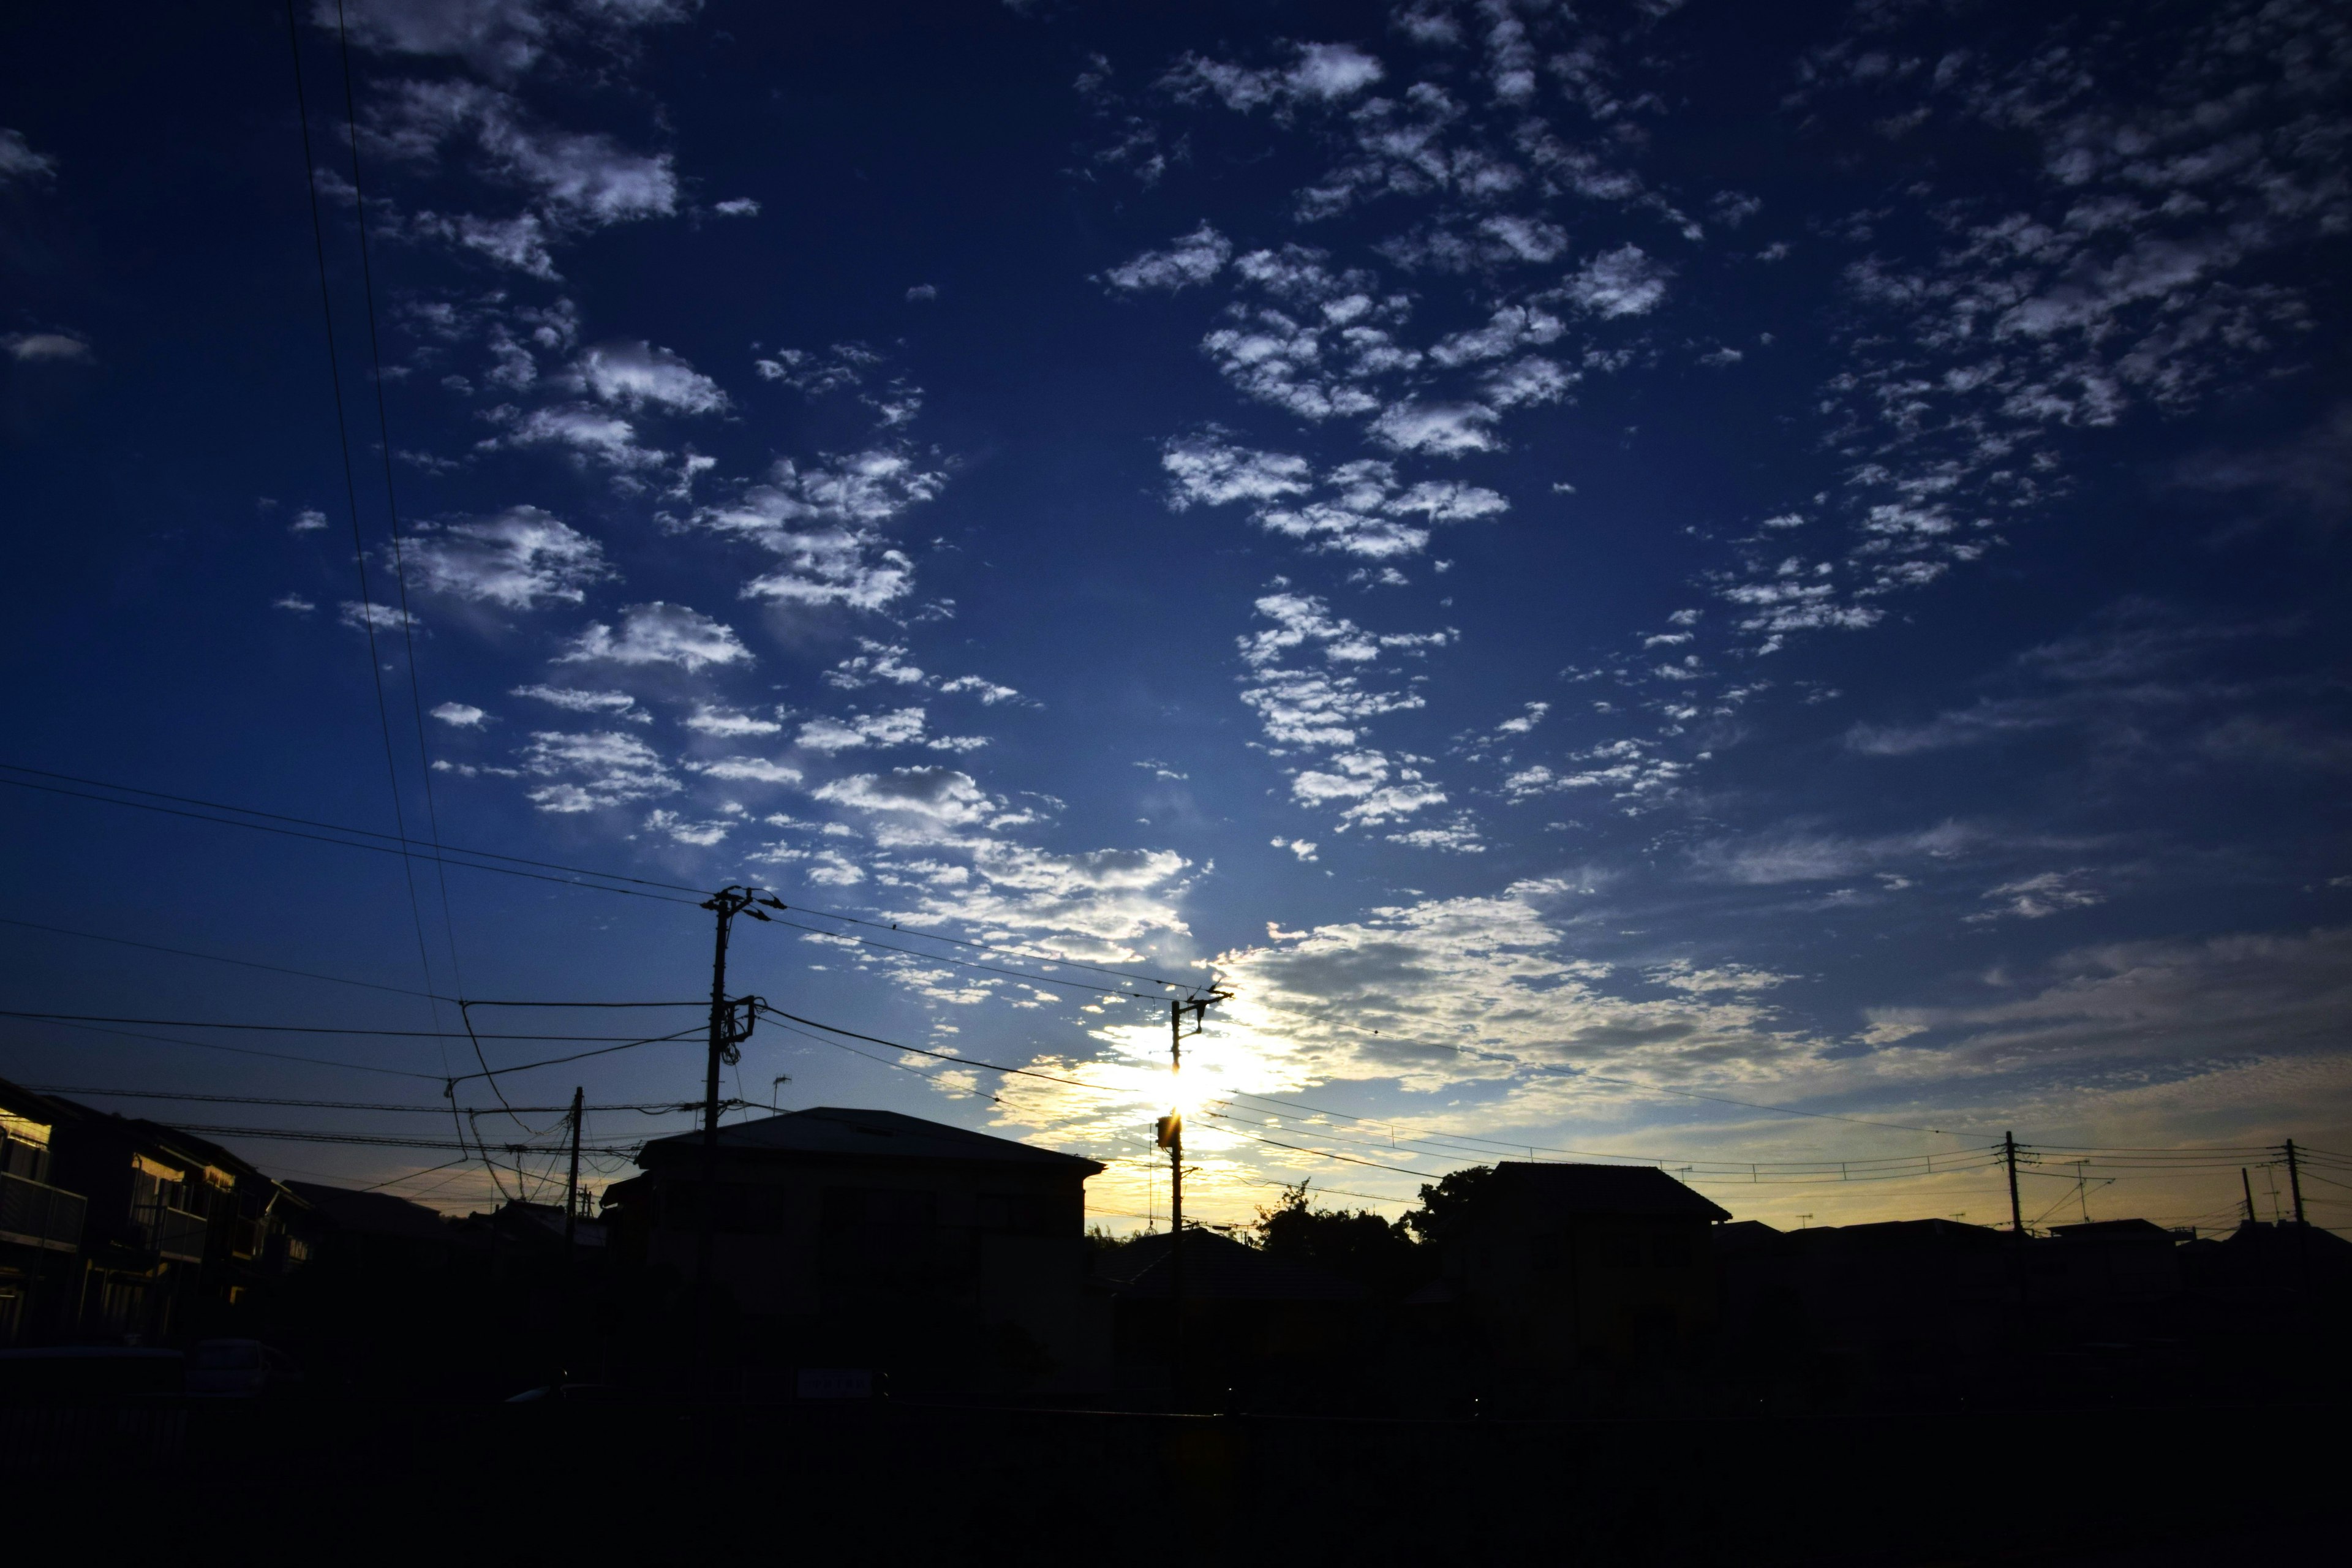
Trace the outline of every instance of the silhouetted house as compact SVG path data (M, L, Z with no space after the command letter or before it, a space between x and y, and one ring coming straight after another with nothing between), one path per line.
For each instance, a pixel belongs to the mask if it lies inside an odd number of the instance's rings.
M1007 1383L1071 1382L1108 1358L1101 1300L1087 1295L1083 1184L1103 1167L1094 1161L887 1111L821 1107L722 1127L716 1169L706 1173L699 1131L651 1141L637 1154L642 1174L605 1189L614 1267L652 1268L684 1285L697 1279L708 1192L712 1279L746 1324L739 1354L779 1365L865 1365L950 1381L977 1372Z
M2053 1240L2034 1245L2033 1299L2045 1300L2052 1295L2103 1310L2162 1301L2179 1295L2183 1288L2178 1239L2170 1230L2144 1219L2129 1218L2060 1225L2051 1227Z
M70 1112L54 1130L54 1169L59 1183L84 1194L88 1203L77 1317L78 1331L144 1343L161 1342L181 1331L199 1298L205 1264L214 1247L214 1215L229 1208L238 1175L215 1158L215 1148L198 1140L178 1140L167 1128L58 1101Z
M438 1213L403 1197L379 1191L363 1191L310 1182L289 1181L285 1184L308 1205L304 1232L309 1251L322 1264L346 1265L362 1262L390 1268L412 1269L436 1268L445 1259L449 1229Z
M1813 1333L1820 1344L1928 1355L1980 1351L2012 1327L2021 1279L2021 1254L2016 1238L2004 1231L1943 1218L1810 1228L1787 1235L1799 1258L1798 1285Z
M1180 1340L1176 1237L1166 1232L1137 1237L1099 1258L1095 1276L1113 1293L1115 1358L1127 1382L1156 1384L1177 1374L1177 1346L1182 1344L1182 1381L1213 1394L1231 1387L1247 1402L1311 1392L1341 1373L1360 1374L1370 1342L1370 1295L1364 1288L1309 1265L1273 1256L1209 1230L1189 1227L1183 1234Z
M1696 1341L1713 1327L1718 1311L1718 1291L1708 1232L1727 1212L1661 1170L1653 1167L1502 1162L1459 1234L1449 1241L1445 1280L1497 1363L1535 1370L1563 1371L1586 1362L1651 1353Z
M55 1131L72 1112L58 1102L0 1080L0 1345L60 1333L77 1302L86 1204L81 1194L50 1184Z

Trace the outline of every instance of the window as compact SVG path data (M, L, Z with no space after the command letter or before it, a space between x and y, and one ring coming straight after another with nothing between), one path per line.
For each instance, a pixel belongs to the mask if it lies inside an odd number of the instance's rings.
M0 1172L39 1183L47 1181L50 1126L10 1112L0 1111Z
M187 1209L186 1183L184 1173L143 1155L133 1154L131 1184L131 1205L134 1216L155 1220L163 1209Z
M1680 1230L1663 1230L1652 1235L1650 1246L1650 1260L1653 1267L1663 1269L1686 1268L1691 1260L1690 1237Z

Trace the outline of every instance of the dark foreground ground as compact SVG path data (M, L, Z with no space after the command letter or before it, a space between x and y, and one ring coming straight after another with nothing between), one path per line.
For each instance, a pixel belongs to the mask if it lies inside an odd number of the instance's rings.
M658 1563L733 1559L805 1563L1466 1563L1640 1564L2213 1564L2347 1561L2345 1412L2269 1407L1613 1422L1402 1421L1114 1414L876 1403L778 1406L173 1404L0 1409L0 1479L16 1520L74 1521L93 1551L165 1550L181 1561L380 1560Z

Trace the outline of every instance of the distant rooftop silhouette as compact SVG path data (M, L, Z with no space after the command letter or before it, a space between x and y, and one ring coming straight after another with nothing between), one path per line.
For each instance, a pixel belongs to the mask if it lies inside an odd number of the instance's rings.
M1730 1219L1729 1213L1659 1168L1645 1166L1517 1162L1506 1161L1497 1165L1498 1178L1551 1213L1643 1215L1716 1221Z
M1085 1166L1090 1173L1101 1170L1100 1163L1074 1155L887 1110L820 1106L745 1122L721 1125L718 1140L720 1150L737 1153L760 1152L1035 1165ZM643 1155L669 1156L699 1149L703 1134L698 1130L648 1142Z
M435 1241L447 1240L450 1231L439 1215L429 1208L388 1193L361 1191L310 1182L289 1180L284 1184L331 1224L349 1232Z

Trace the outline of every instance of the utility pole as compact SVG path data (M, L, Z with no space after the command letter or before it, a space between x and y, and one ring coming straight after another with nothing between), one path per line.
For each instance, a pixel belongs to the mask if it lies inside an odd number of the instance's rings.
M1171 1179L1171 1219L1170 1289L1172 1318L1175 1391L1181 1399L1185 1360L1185 1310L1187 1299L1184 1257L1182 1119L1181 1093L1177 1090L1181 1067L1181 1042L1188 1033L1185 1024L1188 1014L1192 1021L1191 1035L1202 1032L1207 1007L1228 998L1229 993L1213 990L1203 997L1171 999L1171 1110L1157 1123L1157 1142L1169 1151Z
M583 1089L576 1086L571 1110L571 1142L565 1223L565 1241L568 1269L576 1263L576 1224L579 1206L579 1185Z
M2080 1207L2083 1222L2088 1223L2086 1186L2086 1170L2088 1160L2070 1162L2077 1166L2078 1204Z
M715 912L716 927L704 1103L696 1284L697 1306L697 1362L708 1381L713 1310L712 1270L716 1211L720 1071L722 1064L740 1058L736 1047L751 1035L758 999L745 997L745 1016L740 1031L734 1025L734 1006L726 994L726 965L732 919L745 913L763 922L769 919L756 905L783 908L780 900L750 889L730 886L719 890L699 907Z
M2025 1235L2018 1184L2018 1152L2012 1131L2004 1134L2003 1153L2007 1170L2008 1185L2012 1219L2012 1234L2021 1238Z
M2298 1155L2294 1141L2288 1138L2284 1144L2284 1158L2290 1179L2290 1186L2295 1224L2300 1226L2305 1224L2304 1199L2300 1189Z
M2242 1186L2243 1194L2246 1223L2251 1226L2258 1223L2254 1203L2252 1195L2250 1175L2248 1169L2242 1166Z

